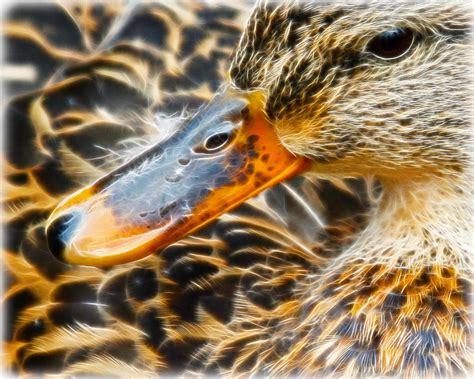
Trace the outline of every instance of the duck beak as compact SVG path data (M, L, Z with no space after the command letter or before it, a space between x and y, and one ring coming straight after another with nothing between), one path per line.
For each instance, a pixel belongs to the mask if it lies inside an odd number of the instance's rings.
M142 258L177 241L209 223L217 217L271 186L303 171L309 165L306 158L296 157L283 147L270 123L266 120L263 110L263 96L257 92L243 92L228 88L218 93L212 101L172 135L132 159L124 165L62 201L52 213L47 223L46 230L49 247L54 255L67 263L102 267L129 262Z

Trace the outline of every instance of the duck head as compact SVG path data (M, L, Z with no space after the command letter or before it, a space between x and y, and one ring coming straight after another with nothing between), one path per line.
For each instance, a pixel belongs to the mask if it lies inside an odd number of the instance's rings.
M470 12L468 4L447 2L416 4L412 2L370 1L365 3L320 5L314 2L260 3L253 12L234 56L230 70L230 80L210 102L176 132L89 186L78 191L60 203L47 222L46 232L51 251L60 259L73 264L108 266L140 259L188 235L265 189L306 170L341 175L373 175L379 177L411 178L426 175L457 175L468 167L470 158L470 96L468 90L470 79Z

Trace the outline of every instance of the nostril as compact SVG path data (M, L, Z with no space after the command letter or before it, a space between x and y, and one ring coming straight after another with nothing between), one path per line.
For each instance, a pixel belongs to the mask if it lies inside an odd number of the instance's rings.
M63 257L64 249L66 245L65 240L70 233L71 224L75 214L67 214L57 218L48 226L47 233L47 241L50 252L58 259L62 261L64 260Z

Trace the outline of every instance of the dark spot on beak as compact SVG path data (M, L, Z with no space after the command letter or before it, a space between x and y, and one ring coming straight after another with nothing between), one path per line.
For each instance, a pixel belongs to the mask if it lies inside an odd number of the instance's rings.
M244 173L240 173L237 178L237 181L241 184L243 184L247 182L248 181L248 177Z
M183 176L178 174L177 175L171 176L166 177L165 180L168 182L172 183L176 183L182 180Z
M248 157L251 158L258 158L259 156L259 155L255 150L252 150L248 151Z
M159 212L161 217L163 218L167 216L171 211L177 207L177 203L175 202L173 202L168 205L161 208L160 208Z
M235 167L239 166L239 165L241 161L242 160L236 157L234 157L229 159L229 165L233 167Z
M224 176L219 176L221 177L217 177L215 181L215 186L217 187L221 187L225 185L229 184L230 179L228 177Z
M191 159L185 158L180 158L179 160L178 158L178 163L183 166L185 166L189 164L190 160Z
M208 189L201 189L199 192L199 196L200 198L204 198L208 196L211 191Z
M259 140L259 136L257 135L251 135L250 137L249 135L248 142L250 143L254 143Z

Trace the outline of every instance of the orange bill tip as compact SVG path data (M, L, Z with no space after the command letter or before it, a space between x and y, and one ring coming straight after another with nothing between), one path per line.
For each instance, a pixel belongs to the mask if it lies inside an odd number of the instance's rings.
M90 186L79 191L63 201L52 214L47 223L47 236L50 249L58 258L68 263L103 267L134 261L160 250L208 224L216 218L266 189L307 169L310 160L293 155L280 142L271 124L267 120L262 110L263 98L260 92L241 94L234 90L227 90L219 95L205 108L173 135Z

